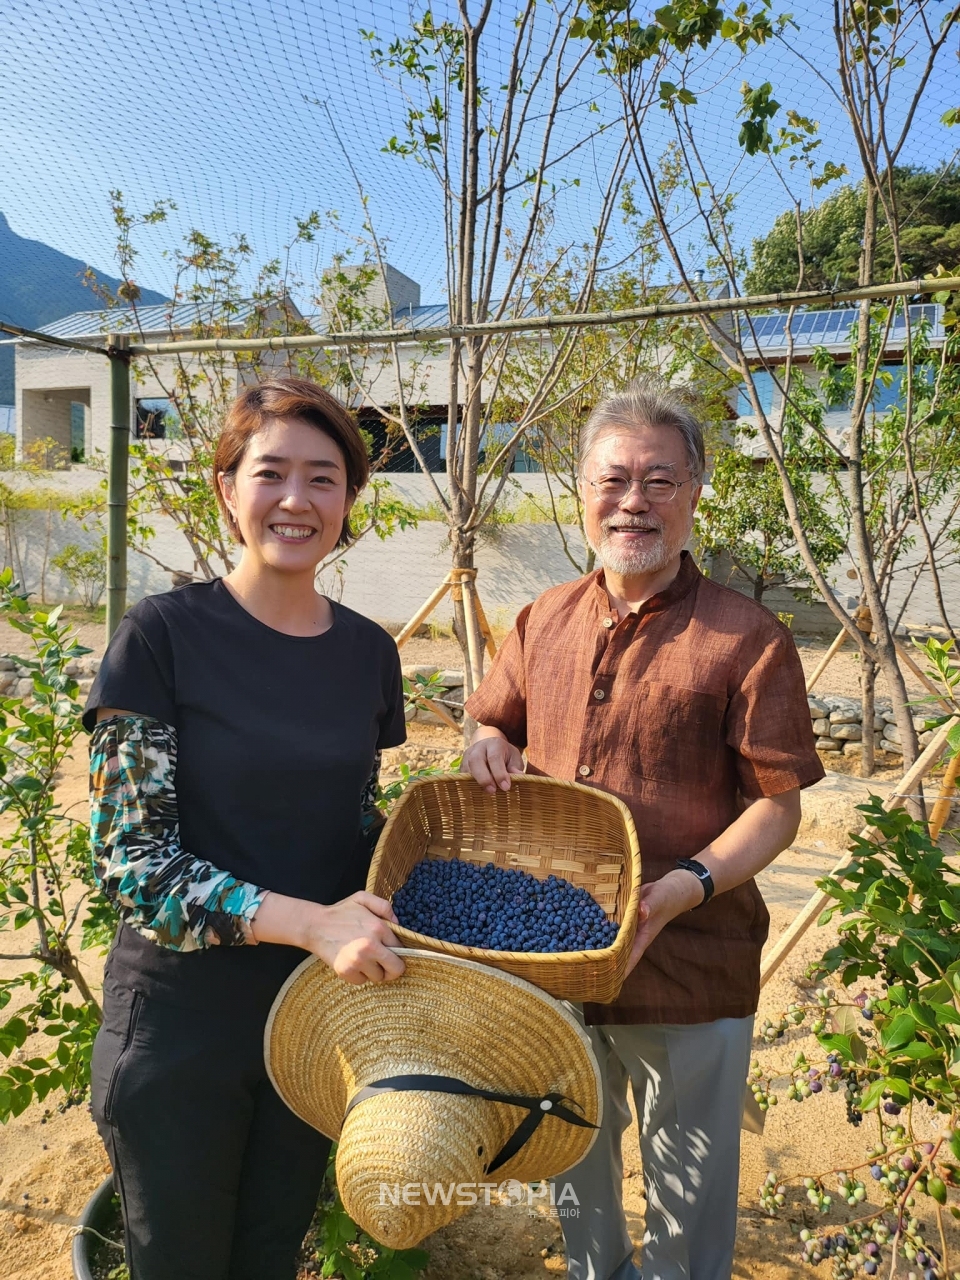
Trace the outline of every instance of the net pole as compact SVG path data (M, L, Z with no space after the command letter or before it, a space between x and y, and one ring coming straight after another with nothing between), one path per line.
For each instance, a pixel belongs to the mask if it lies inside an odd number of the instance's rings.
M110 432L108 479L106 642L110 641L126 609L127 573L127 526L129 449L131 405L129 335L112 335L107 350L110 364L111 427Z
M960 290L960 275L861 287L847 290L807 290L670 303L658 303L627 310L516 317L470 324L418 329L414 327L385 330L350 330L303 335L275 335L270 337L189 339L133 342L132 355L156 355L206 351L323 350L360 345L384 346L452 341L465 337L491 334L547 331L554 329L614 326L648 319L744 312L775 307L856 301L866 298L884 299L915 295L927 295Z

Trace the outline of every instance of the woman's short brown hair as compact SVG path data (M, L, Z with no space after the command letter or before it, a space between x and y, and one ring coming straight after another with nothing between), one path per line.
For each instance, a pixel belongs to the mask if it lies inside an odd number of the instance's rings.
M347 488L356 497L369 478L369 464L366 445L355 418L333 395L309 380L289 378L268 380L246 387L229 406L217 445L213 463L215 492L220 509L233 535L242 543L242 536L223 498L218 479L221 474L233 478L242 460L251 439L268 421L281 418L302 420L326 433L340 447L345 463ZM349 519L345 517L337 546L347 546L353 537Z

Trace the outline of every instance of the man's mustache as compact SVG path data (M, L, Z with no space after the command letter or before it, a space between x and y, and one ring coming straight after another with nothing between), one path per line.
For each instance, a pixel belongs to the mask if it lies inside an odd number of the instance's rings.
M604 532L614 529L632 529L649 531L662 532L663 526L660 522L653 523L635 520L628 520L621 518L610 517L601 522L601 527Z

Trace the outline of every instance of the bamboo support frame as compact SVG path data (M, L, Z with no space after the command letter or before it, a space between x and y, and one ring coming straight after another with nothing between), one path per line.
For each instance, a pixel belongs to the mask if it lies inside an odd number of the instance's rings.
M108 482L106 640L108 644L126 610L127 564L128 473L131 406L129 339L124 334L111 337L109 351L110 373L111 417Z
M931 840L937 841L940 836L948 818L953 801L954 794L957 789L957 780L960 773L960 750L951 759L946 769L940 792L932 811L929 824Z
M488 334L533 332L555 329L614 326L661 317L726 313L783 306L814 305L873 298L879 299L931 294L960 289L960 277L951 276L937 279L922 279L841 290L801 290L673 303L659 303L626 310L519 317L480 323L421 329L360 330L312 335L280 335L268 338L230 338L174 340L136 343L130 347L134 355L219 351L247 351L309 349L331 349L346 346L441 342Z
M847 638L847 631L843 628L838 634L806 683L806 692L809 696L818 680L829 665L835 655L843 646Z
M761 988L770 979L812 924L833 900L826 894L818 890L799 913L762 962L760 980ZM939 761L951 730L960 723L960 717L954 716L936 730L932 740L904 776L897 789L884 803L884 809L891 810L901 806L905 799L912 795L922 780ZM837 876L849 865L855 855L853 851L847 851L830 872L830 876ZM868 825L861 833L861 838L870 838L876 830Z

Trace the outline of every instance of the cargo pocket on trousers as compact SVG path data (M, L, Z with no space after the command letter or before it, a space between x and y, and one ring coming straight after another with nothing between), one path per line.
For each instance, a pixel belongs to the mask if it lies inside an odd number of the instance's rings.
M129 1057L143 1005L142 994L116 985L108 992L105 986L104 1022L98 1034L94 1049L92 1067L92 1097L94 1116L106 1124L111 1123L118 1086L124 1066Z

